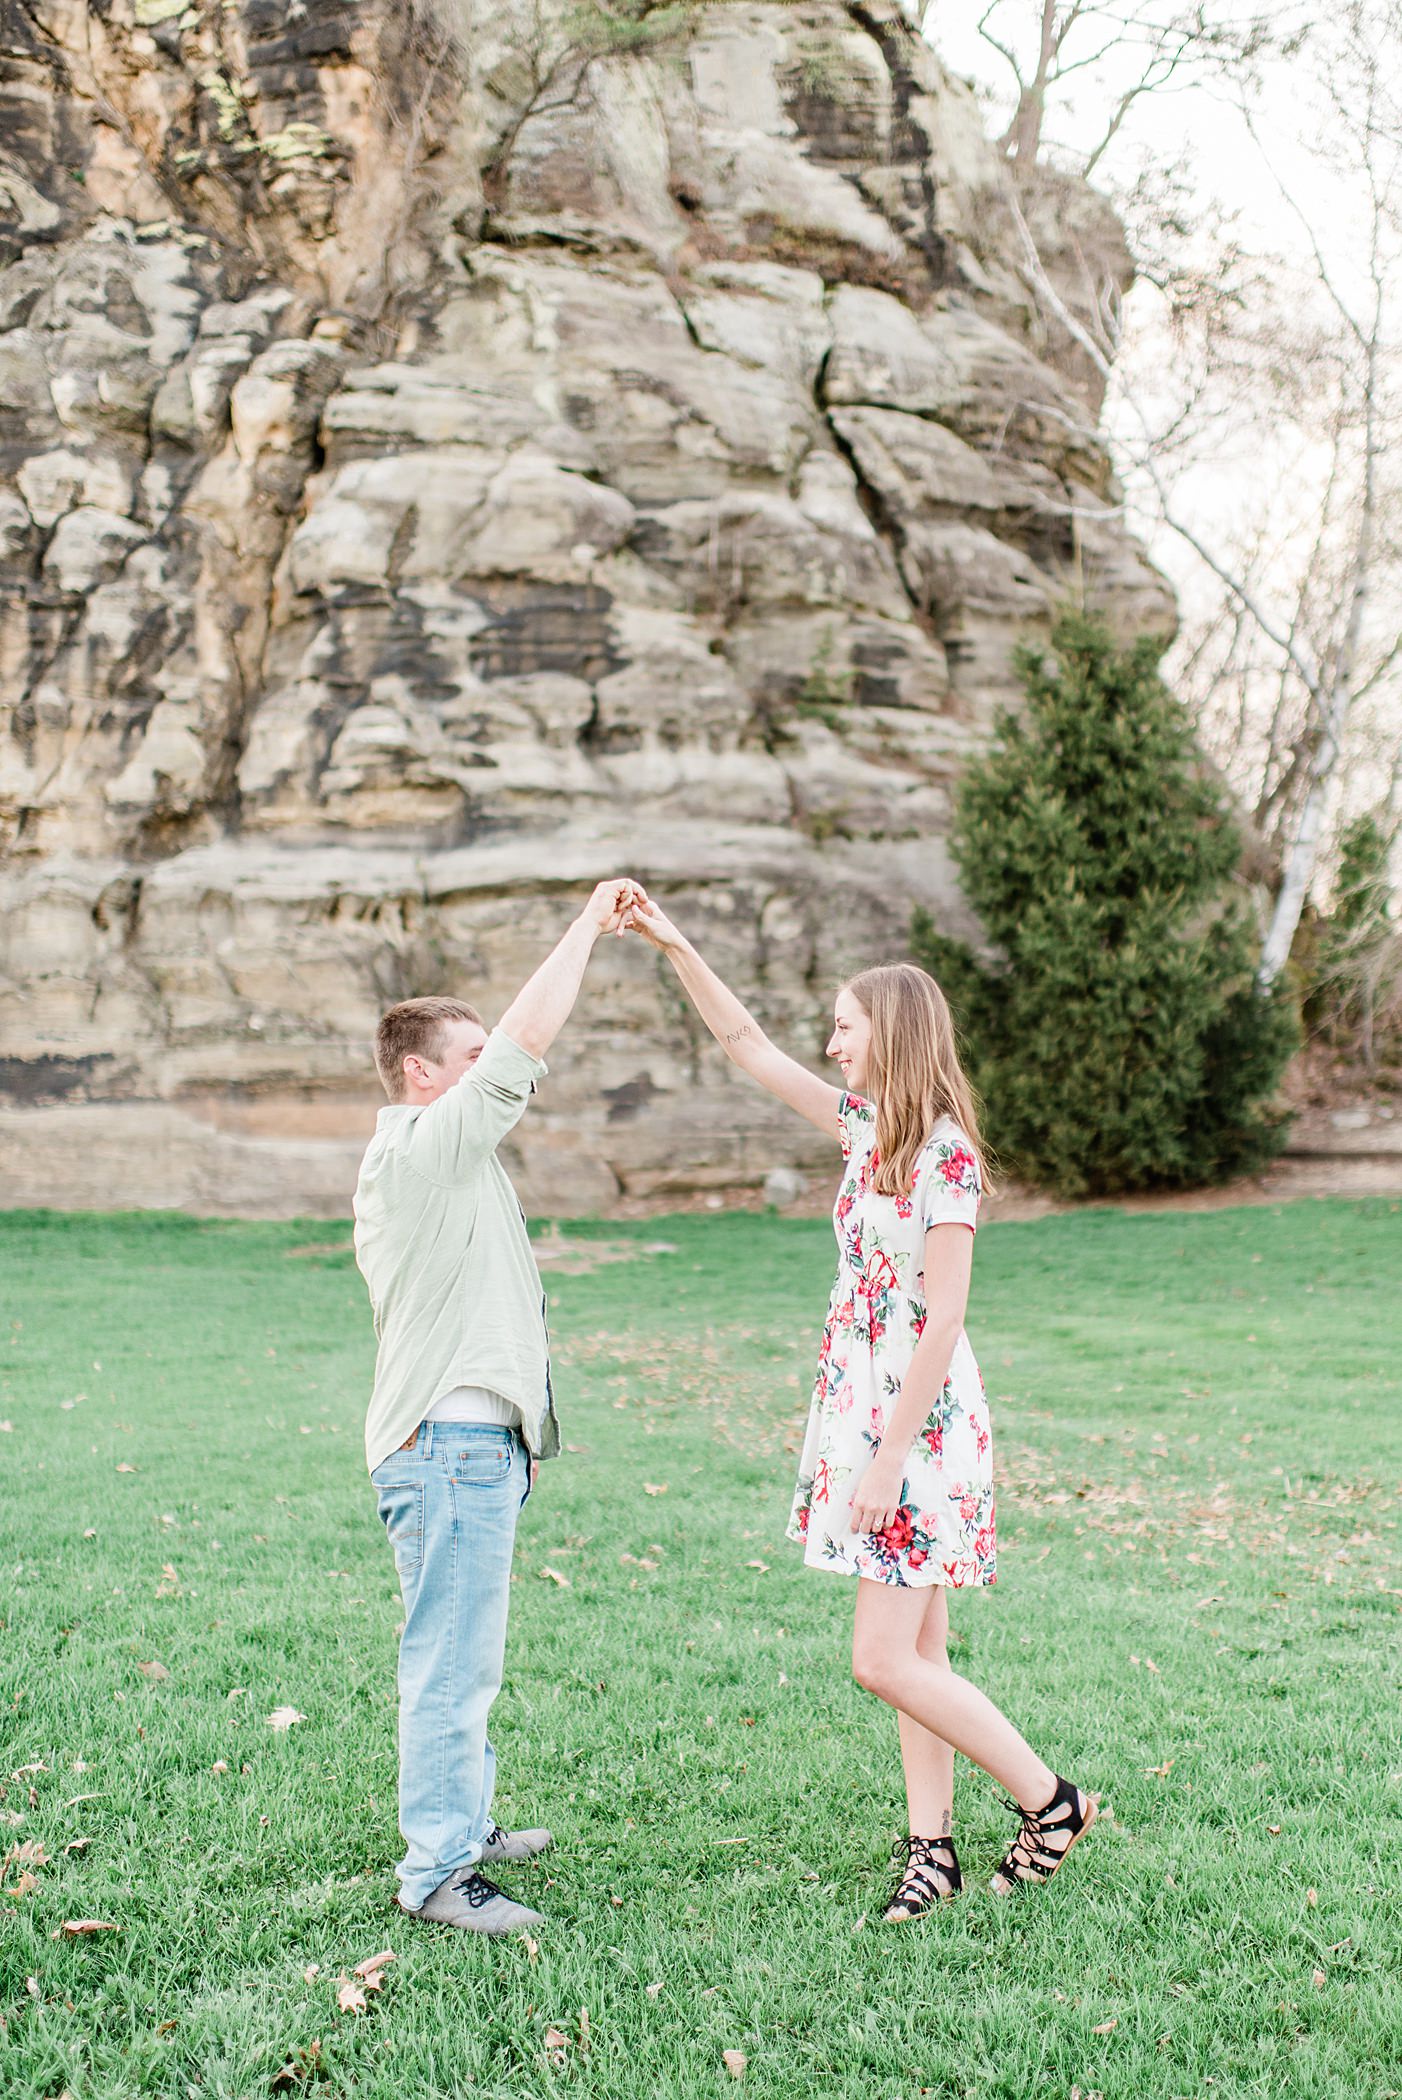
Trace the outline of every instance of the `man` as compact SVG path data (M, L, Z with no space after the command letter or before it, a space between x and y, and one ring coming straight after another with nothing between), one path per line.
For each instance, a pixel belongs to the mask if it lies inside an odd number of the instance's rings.
M501 1684L514 1530L538 1461L560 1450L550 1386L543 1292L518 1198L495 1154L546 1068L542 1058L573 1008L594 942L604 933L622 930L641 887L622 877L599 885L562 940L517 996L490 1037L476 1010L454 999L412 999L389 1009L378 1026L375 1060L391 1104L380 1111L354 1198L356 1257L370 1293L379 1345L365 1450L400 1579L406 1616L398 1660L400 1825L407 1852L398 1867L400 1905L408 1915L493 1935L539 1925L540 1913L512 1900L478 1870L483 1863L531 1859L552 1841L547 1829L505 1832L491 1818L495 1763L486 1721Z

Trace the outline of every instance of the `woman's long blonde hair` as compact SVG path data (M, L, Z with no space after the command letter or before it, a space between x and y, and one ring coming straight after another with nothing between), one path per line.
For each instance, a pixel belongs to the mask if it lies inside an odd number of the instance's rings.
M949 1005L936 980L914 964L898 963L872 967L849 980L844 988L854 996L871 1020L866 1092L876 1107L877 1163L871 1181L878 1193L904 1196L911 1188L917 1157L941 1116L953 1118L977 1155L981 1180L986 1181L987 1167L979 1130L976 1097L960 1063Z

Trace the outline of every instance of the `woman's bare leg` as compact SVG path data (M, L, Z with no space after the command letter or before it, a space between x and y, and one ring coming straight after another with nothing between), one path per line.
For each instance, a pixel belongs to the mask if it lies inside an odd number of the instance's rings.
M908 1832L926 1837L949 1836L952 1832L954 1750L946 1740L903 1711L897 1712L908 1807ZM927 1600L916 1643L918 1655L940 1671L949 1672L947 1649L948 1614L946 1592L942 1586L933 1586L923 1593Z
M898 1587L859 1577L852 1666L858 1682L993 1775L1020 1806L1035 1808L1045 1805L1055 1793L1057 1778L986 1695L957 1674L922 1655L918 1643L928 1601L921 1590Z

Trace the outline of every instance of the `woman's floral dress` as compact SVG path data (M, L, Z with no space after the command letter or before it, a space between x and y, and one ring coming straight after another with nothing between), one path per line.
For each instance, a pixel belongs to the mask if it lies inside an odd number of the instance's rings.
M805 1562L902 1586L972 1586L994 1582L996 1557L989 1414L982 1379L966 1335L959 1335L944 1388L911 1447L897 1517L881 1534L857 1534L850 1528L852 1494L881 1439L925 1322L924 1237L929 1226L953 1221L975 1228L981 1192L977 1159L966 1137L949 1117L939 1121L917 1160L909 1195L887 1197L870 1186L875 1163L875 1106L859 1096L843 1094L839 1112L845 1169L834 1211L840 1265L828 1312L788 1535L805 1546Z

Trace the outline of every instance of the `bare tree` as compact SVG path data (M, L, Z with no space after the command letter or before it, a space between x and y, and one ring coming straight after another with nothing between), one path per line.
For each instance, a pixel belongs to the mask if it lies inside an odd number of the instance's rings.
M579 107L584 102L594 67L607 58L658 48L693 33L701 0L516 0L497 27L508 30L504 49L497 53L499 83L488 92L503 103L482 164L483 191L490 200L501 193L524 130L542 117ZM450 19L470 63L479 29L469 0L422 0L429 13Z
M1011 76L1013 111L1000 145L1024 170L1040 160L1048 144L1048 115L1079 75L1095 81L1096 118L1092 136L1079 142L1073 158L1082 173L1090 175L1116 140L1142 98L1225 77L1239 80L1267 53L1292 48L1302 33L1299 23L1281 20L1290 10L1239 9L1228 0L1196 0L1196 4L1174 5L1171 0L986 0L977 31Z
M1276 843L1280 882L1264 937L1260 978L1270 984L1283 968L1350 772L1371 802L1395 779L1397 725L1402 716L1402 488L1389 449L1402 432L1402 343L1392 297L1402 260L1402 0L1348 0L1310 46L1312 194L1274 168L1248 104L1243 111L1297 234L1291 255L1272 269L1209 268L1195 290L1173 285L1149 351L1116 367L1124 345L1123 315L1113 286L1070 300L1045 266L1016 196L1013 205L1027 286L1087 355L1110 389L1122 468L1152 517L1191 551L1218 589L1217 619L1191 645L1217 699L1235 689L1241 742L1256 742L1255 815ZM1235 518L1196 503L1203 463L1236 445L1241 478Z

